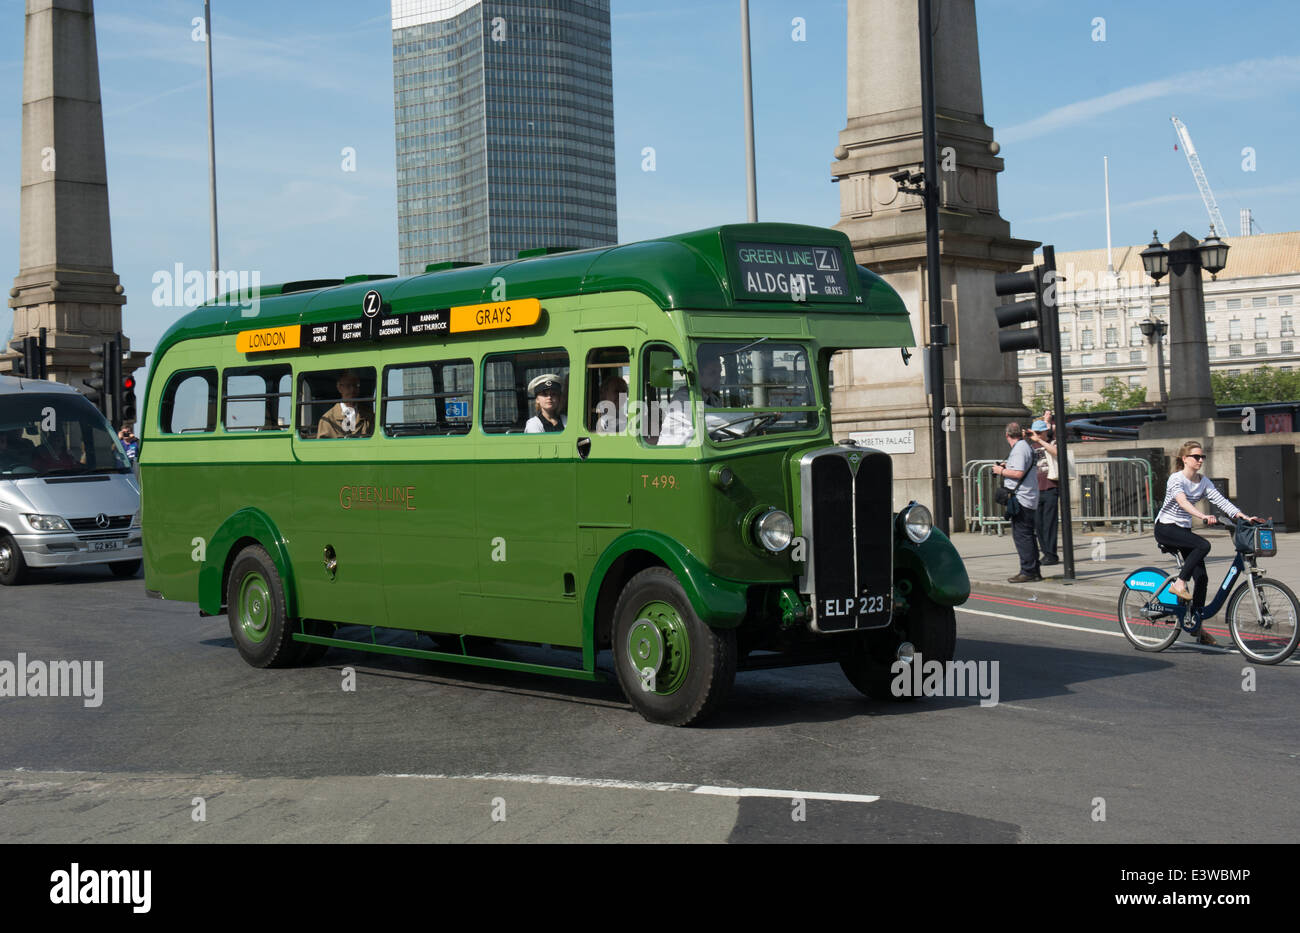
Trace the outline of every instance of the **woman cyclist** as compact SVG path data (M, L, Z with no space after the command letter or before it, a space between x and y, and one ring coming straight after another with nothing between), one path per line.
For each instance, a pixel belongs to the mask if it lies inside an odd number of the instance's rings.
M1183 600L1190 600L1193 612L1203 607L1208 584L1204 561L1211 547L1208 541L1191 531L1193 518L1212 526L1218 522L1214 515L1203 513L1193 506L1205 498L1234 519L1245 514L1219 492L1210 481L1199 472L1205 458L1202 443L1189 441L1183 444L1175 458L1176 472L1169 477L1164 502L1156 518L1154 536L1160 545L1176 550L1183 558L1181 573L1170 590ZM1197 638L1202 644L1217 645L1215 639L1202 629ZM1187 582L1195 578L1193 592L1187 590ZM1251 516L1244 516L1248 521L1255 522L1260 520Z

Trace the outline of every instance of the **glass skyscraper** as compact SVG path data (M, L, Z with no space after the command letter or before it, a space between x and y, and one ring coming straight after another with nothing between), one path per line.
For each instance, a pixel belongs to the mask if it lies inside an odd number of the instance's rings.
M523 249L546 246L588 247L615 243L617 236L609 1L605 0L392 0L399 249L401 273L421 273L427 263L450 260L497 261L512 259Z

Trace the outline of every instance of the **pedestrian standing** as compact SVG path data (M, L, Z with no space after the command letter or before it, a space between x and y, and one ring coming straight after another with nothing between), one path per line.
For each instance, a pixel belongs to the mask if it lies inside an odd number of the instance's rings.
M1003 485L1012 492L1007 507L1014 541L1020 564L1020 573L1009 578L1007 582L1020 583L1041 581L1041 577L1035 528L1038 497L1038 474L1032 449L1025 439L1023 429L1018 422L1010 422L1005 429L1005 436L1011 450L1006 461L994 466L993 472L1003 478Z
M1059 471L1054 431L1044 419L1032 422L1028 440L1034 449L1038 478L1039 496L1036 512L1036 534L1042 554L1040 566L1059 565L1060 561L1057 551L1057 538L1059 518L1059 496L1058 481Z

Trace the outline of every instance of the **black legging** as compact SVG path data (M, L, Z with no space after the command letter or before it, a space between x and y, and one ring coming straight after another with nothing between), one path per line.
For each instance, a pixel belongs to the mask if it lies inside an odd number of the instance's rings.
M1183 560L1179 578L1185 583L1194 578L1192 608L1203 607L1208 585L1208 576L1203 563L1211 548L1210 542L1189 530L1170 523L1155 523L1155 538L1159 544L1173 548L1179 552Z

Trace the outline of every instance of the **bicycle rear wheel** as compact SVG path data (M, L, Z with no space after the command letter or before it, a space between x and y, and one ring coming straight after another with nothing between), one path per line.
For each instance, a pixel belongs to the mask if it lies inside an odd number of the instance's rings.
M1126 587L1121 588L1117 609L1121 631L1134 647L1141 651L1154 652L1163 650L1173 644L1179 633L1178 619L1174 610L1161 604L1155 594ZM1161 591L1173 580L1172 575L1162 584Z
M1282 583L1271 580L1259 580L1254 584L1258 602L1251 596L1249 581L1243 582L1232 595L1226 610L1226 617L1233 640L1244 656L1258 663L1265 664L1279 664L1294 652L1300 639L1300 628L1296 625L1300 614L1300 604L1292 591Z

